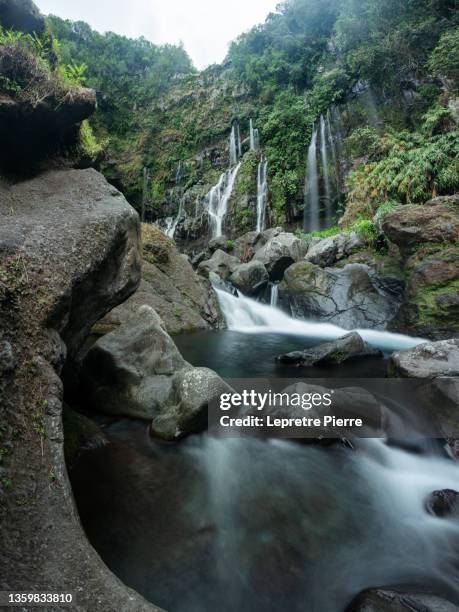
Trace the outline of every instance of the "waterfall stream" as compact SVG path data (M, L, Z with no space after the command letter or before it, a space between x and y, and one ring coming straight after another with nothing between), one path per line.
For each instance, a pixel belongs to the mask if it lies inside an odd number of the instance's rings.
M256 230L261 233L266 228L266 212L268 197L268 183L267 179L268 161L263 155L258 165L257 182L257 223Z
M304 203L304 229L307 233L319 230L319 188L316 150L317 146L317 128L314 127L307 157L307 165L305 182Z
M236 127L234 123L231 130L230 139L229 149L230 161L230 166L232 167L236 165L237 163L240 150L239 138L238 137L239 131L238 126Z
M272 308L276 308L278 303L278 285L277 283L273 283L271 284L270 305Z
M165 232L168 237L172 239L173 238L179 221L182 215L183 209L183 195L179 201L179 208L177 214L174 219L172 216L166 219L166 227Z
M249 123L250 127L250 150L254 151L258 151L259 149L259 133L258 129L254 128L253 125L253 121L251 118Z
M332 324L294 319L279 309L256 301L240 294L237 296L215 287L221 309L229 329L246 333L270 333L289 334L327 340L335 339L345 334L349 331ZM392 351L412 347L422 342L422 339L389 332L366 329L356 329L365 341L385 351Z
M326 127L326 123L322 114L320 117L320 145L322 168L322 174L325 194L326 214L326 220L328 226L331 222L331 195L329 171Z
M231 196L236 178L240 167L240 162L238 164L222 173L218 182L210 191L207 197L208 201L208 210L210 225L211 238L215 238L222 235L222 231L224 218L227 212L228 203Z

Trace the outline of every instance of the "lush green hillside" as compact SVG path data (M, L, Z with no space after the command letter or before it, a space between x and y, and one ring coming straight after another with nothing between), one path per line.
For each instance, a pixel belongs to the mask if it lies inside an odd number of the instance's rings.
M247 136L250 117L259 129L262 147L269 160L270 216L272 223L297 222L301 219L306 155L312 129L320 114L337 107L343 124L340 135L342 178L340 200L351 203L348 219L369 216L381 201L420 201L432 195L453 192L459 185L457 119L454 101L458 85L459 43L457 2L453 0L328 0L318 3L313 0L290 0L268 17L265 23L240 36L231 46L226 62L196 74L184 50L176 47L156 47L144 40L133 41L113 34L100 35L81 22L74 24L52 17L51 26L60 41L64 62L87 63L87 83L99 91L99 109L94 126L101 139L109 138L104 171L123 187L133 203L140 204L143 182L143 168L148 167L152 179L147 186L147 205L152 218L169 216L178 210L175 178L181 161L180 190L191 190L189 200L202 199L227 164L227 142L232 122L237 119L243 136ZM242 200L232 205L241 213ZM239 178L251 185L250 177Z

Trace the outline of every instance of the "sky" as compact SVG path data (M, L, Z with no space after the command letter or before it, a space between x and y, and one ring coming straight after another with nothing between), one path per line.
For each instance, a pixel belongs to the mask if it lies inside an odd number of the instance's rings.
M53 14L66 19L86 21L95 29L101 32L111 31L134 38L141 36L157 44L183 42L184 46L197 68L201 69L212 63L219 63L224 59L230 41L253 26L264 21L269 12L273 12L280 0L41 0L34 1L44 14Z

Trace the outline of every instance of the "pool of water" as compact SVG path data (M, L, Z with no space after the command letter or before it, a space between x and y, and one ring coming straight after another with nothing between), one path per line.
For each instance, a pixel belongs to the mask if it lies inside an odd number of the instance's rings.
M387 363L385 359L371 358L346 362L340 366L302 367L276 363L275 357L280 354L296 350L300 350L320 344L323 340L313 337L271 333L250 334L229 330L206 331L174 336L174 341L185 359L195 366L208 367L216 371L224 378L255 378L260 377L283 378L294 378L298 377L309 378L376 378L385 376Z
M387 445L381 440L361 440L352 451L338 443L325 448L283 440L215 439L203 433L173 445L150 439L147 422L98 417L110 444L83 452L69 473L78 509L87 536L106 564L122 581L168 612L343 612L360 590L376 586L410 584L410 588L429 589L459 603L457 556L459 545L459 522L429 516L423 505L432 490L447 488L459 489L459 468L431 447L418 454ZM227 378L270 377L301 377L372 378L385 376L385 359L368 359L330 368L299 368L275 364L277 354L318 344L319 339L272 333L248 334L228 330L175 336L175 342L186 359L195 366L208 366Z

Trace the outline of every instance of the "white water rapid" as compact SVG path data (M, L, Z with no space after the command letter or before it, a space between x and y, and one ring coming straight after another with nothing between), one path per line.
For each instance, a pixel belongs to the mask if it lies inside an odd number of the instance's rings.
M273 333L284 334L314 338L320 338L325 341L335 339L345 334L349 331L332 324L301 320L292 318L282 311L239 294L238 297L215 287L222 312L224 316L229 329L245 333ZM366 329L356 329L365 341L385 351L391 351L409 348L421 343L422 339L389 332Z
M370 587L408 583L434 584L457 594L457 547L459 539L459 521L431 516L424 509L425 500L432 491L447 488L459 490L459 470L457 463L434 453L416 454L386 445L383 440L370 439L356 441L357 452L324 450L283 440L265 441L247 438L222 439L209 437L204 442L203 461L208 480L208 496L216 532L214 563L219 582L225 586L226 610L245 609L242 602L251 601L251 610L307 610L311 612L342 612L359 591ZM258 559L271 560L276 580L282 573L278 568L298 567L298 581L289 581L281 593L283 599L274 600L278 592L273 587L272 600L263 600L247 578ZM244 567L244 574L233 570L240 567ZM457 609L451 605L444 610Z
M307 156L307 166L305 182L304 205L304 230L307 232L317 231L319 228L319 190L316 147L317 149L317 128L314 128Z
M227 208L228 202L231 196L235 181L240 167L240 163L235 166L222 173L218 182L210 191L207 197L208 201L208 210L210 225L211 238L215 238L222 235L223 220L227 212Z
M257 223L256 230L261 233L266 227L266 212L268 197L268 182L267 177L268 161L263 155L258 165L257 184Z

